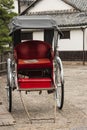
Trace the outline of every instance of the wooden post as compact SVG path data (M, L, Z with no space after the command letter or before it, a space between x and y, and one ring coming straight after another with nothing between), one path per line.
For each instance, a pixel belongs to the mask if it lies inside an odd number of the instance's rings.
M83 65L85 65L85 32L83 28Z
M21 11L20 4L20 0L18 0L18 11L19 15Z
M82 28L83 34L83 65L85 65L85 59L86 61L85 57L86 59L85 55L86 57L85 50L86 38L86 27L84 28Z

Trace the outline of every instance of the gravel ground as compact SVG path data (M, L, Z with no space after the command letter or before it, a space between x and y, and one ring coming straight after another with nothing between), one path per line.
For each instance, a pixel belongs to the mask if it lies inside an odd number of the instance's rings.
M24 110L20 97L19 93L17 90L13 91L13 102L12 113L11 113L16 122L15 126L14 124L14 129L17 130L60 130L87 130L87 65L84 66L80 64L70 64L64 63L64 70L65 88L65 93L64 106L62 110L57 110L56 115L56 123L53 122L53 120L33 120L33 124L30 124L30 123ZM46 91L43 91L43 92L40 96L38 92L31 92L26 95L25 92L22 92L22 96L30 114L31 118L35 119L35 118L39 119L43 118L47 119L55 117L54 116L54 98L53 94L49 94L49 96ZM5 88L6 84L6 76L1 76L0 79L0 91L1 99L3 103L6 107L7 108L6 92ZM2 127L2 130L4 130L4 127Z

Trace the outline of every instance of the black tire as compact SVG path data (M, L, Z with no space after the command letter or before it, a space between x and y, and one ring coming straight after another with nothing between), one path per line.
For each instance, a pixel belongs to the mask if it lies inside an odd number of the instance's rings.
M7 89L7 94L8 106L8 111L11 112L12 110L12 89L9 85Z
M55 92L56 102L58 109L62 109L63 108L64 100L64 84L63 73L63 69L61 59L58 57L57 56L55 63L55 88L56 86Z
M8 111L11 112L12 110L12 72L11 63L11 59L9 57L7 60L7 89L6 87L7 91L7 97L8 107Z
M64 100L64 87L63 83L60 87L61 91L59 93L58 91L58 87L56 91L56 100L58 109L62 109L63 108ZM60 94L61 95L60 98L57 96L58 95Z

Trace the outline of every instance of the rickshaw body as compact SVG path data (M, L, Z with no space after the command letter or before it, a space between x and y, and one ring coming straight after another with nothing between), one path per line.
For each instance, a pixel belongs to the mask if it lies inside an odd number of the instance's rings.
M49 16L42 15L40 16L18 16L13 18L9 25L10 29L10 36L11 34L13 40L12 47L12 56L7 59L7 85L8 105L9 103L8 108L9 112L11 112L12 108L12 91L16 89L19 91L24 91L28 92L33 91L37 91L41 92L44 90L45 90L49 93L47 94L54 93L55 93L55 99L57 103L57 107L60 109L62 109L64 100L64 88L63 69L62 62L59 56L58 49L58 37L60 33L60 31L56 23L55 19ZM46 32L47 36L45 36L45 40L43 37L43 41L40 37L40 40L37 36L36 39L28 39L21 40L22 36L22 32L26 30L28 32L32 32L30 31L37 32Z

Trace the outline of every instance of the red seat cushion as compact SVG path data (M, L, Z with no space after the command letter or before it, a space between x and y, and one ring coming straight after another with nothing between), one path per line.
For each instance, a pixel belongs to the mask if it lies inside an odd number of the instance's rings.
M18 62L18 69L26 69L30 68L28 69L33 68L52 68L52 61L47 58L43 58L45 59L31 59L33 60L29 59L30 60L26 59L28 60L19 59Z

